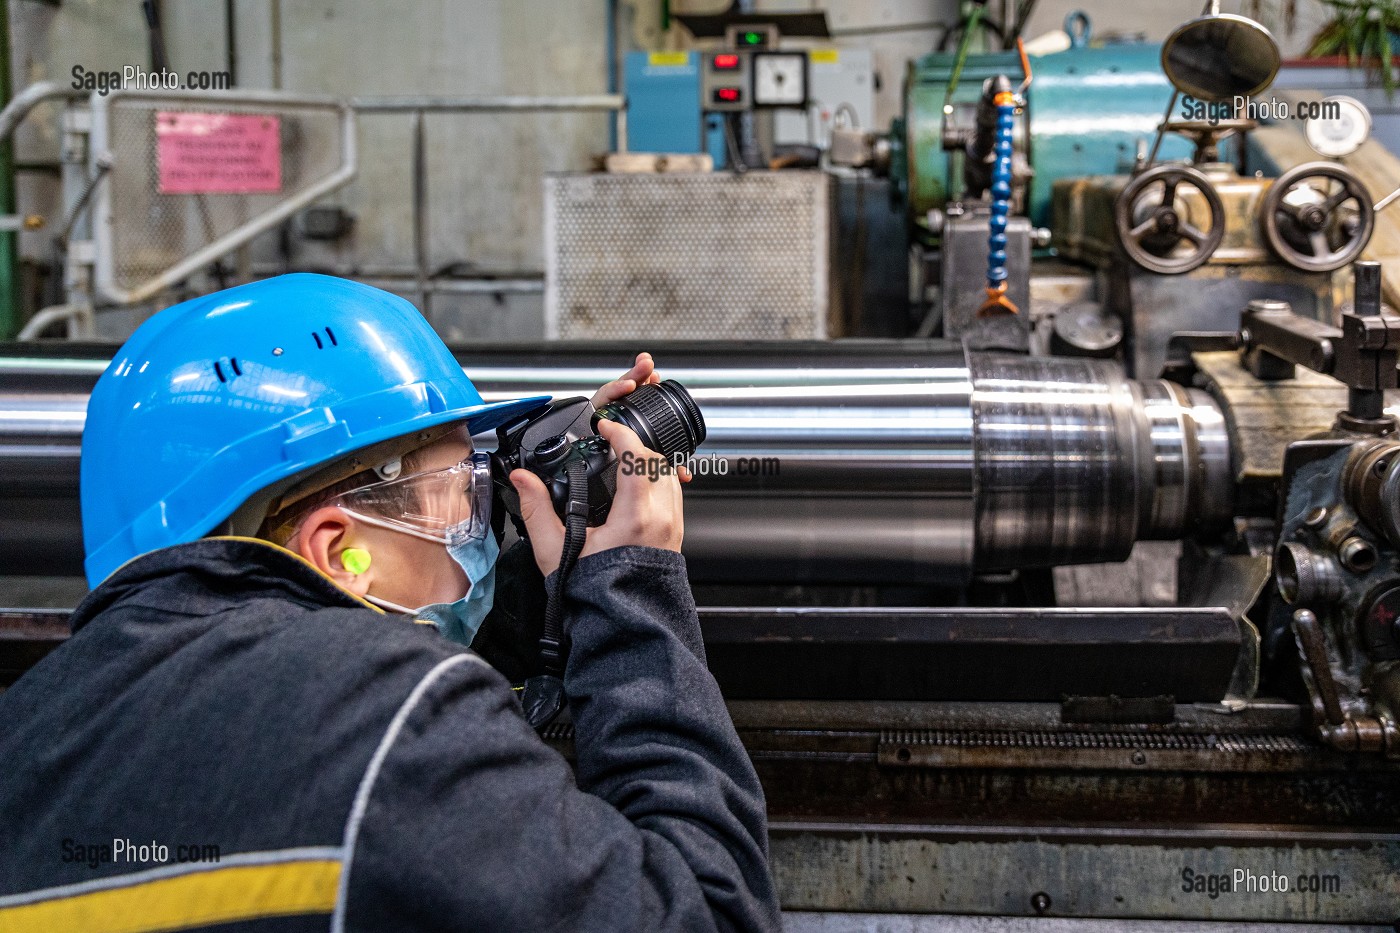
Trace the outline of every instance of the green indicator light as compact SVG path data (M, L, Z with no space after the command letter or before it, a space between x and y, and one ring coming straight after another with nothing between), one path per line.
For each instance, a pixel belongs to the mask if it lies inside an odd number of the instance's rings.
M744 35L744 40L747 45L756 45L761 44L762 38L761 34L754 32L746 32Z

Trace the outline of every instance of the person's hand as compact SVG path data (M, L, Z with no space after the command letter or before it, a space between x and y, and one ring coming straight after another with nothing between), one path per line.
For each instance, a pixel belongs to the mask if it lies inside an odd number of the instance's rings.
M650 353L643 351L636 356L633 367L619 378L603 385L591 398L591 404L596 409L626 396L643 384L659 384L663 379L655 370L654 361ZM678 469L678 475L681 482L688 483L692 478L691 471L682 464Z
M604 525L589 529L580 558L621 546L640 545L679 551L684 536L681 486L675 470L658 471L655 480L645 470L625 471L618 469L613 506ZM540 478L527 470L517 469L510 474L510 480L520 498L521 512L539 568L546 577L559 567L564 537L564 527L555 511L549 492ZM649 457L664 461L661 455L647 448L630 428L616 422L600 420L598 431L609 443L620 460L644 461Z
M642 385L659 383L662 379L655 371L654 360L648 352L640 352L636 357L633 367L619 378L603 385L592 397L591 403L595 409L628 395Z

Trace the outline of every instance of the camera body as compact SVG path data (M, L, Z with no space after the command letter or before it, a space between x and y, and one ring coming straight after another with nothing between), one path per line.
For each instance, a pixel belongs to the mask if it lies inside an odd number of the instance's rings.
M603 524L610 510L616 482L617 459L610 446L595 430L595 412L588 399L580 397L562 400L537 413L525 416L530 420L513 428L502 427L498 453L493 456L493 469L499 489L502 484L513 493L507 478L511 470L523 467L543 479L558 513L564 515L570 498L568 471L570 463L582 461L589 485L589 527ZM518 515L512 496L505 499L508 510Z
M606 520L615 494L618 460L607 441L596 432L597 422L605 418L626 424L635 431L646 446L669 460L678 455L690 456L705 438L704 419L692 397L679 383L669 380L661 383L644 385L625 397L595 410L587 398L577 397L556 401L498 429L498 451L492 455L493 478L507 510L518 519L518 499L508 479L511 469L526 468L541 478L549 489L557 514L565 516L571 496L569 465L582 462L587 484L588 526L598 526Z

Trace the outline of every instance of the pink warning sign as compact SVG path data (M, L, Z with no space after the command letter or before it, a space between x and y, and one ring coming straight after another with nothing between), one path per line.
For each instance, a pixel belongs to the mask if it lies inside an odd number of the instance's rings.
M159 189L161 194L248 193L275 193L281 190L281 149L279 117L274 115L197 113L160 111L155 114L156 125Z

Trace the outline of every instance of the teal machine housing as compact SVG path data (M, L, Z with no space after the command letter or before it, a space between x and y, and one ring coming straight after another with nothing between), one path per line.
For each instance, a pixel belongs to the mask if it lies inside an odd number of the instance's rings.
M1026 94L1028 104L1017 125L1016 146L1034 169L1025 210L1034 226L1050 226L1052 186L1057 179L1130 172L1140 140L1150 145L1173 91L1160 66L1161 43L1117 41L1091 46L1089 17L1078 11L1066 19L1065 28L1071 39L1070 49L1031 59L1034 79ZM721 122L704 111L701 96L701 53L682 53L628 52L624 70L629 148L635 151L710 153L718 169L728 164ZM943 106L958 56L940 51L910 62L905 75L902 117L895 119L890 132L892 197L905 205L907 217L917 231L929 212L961 193L960 175L942 146ZM1020 81L1021 64L1015 51L968 55L952 98L954 125L971 126L983 81L1000 73ZM1189 159L1193 149L1186 138L1167 133L1158 154L1158 161ZM1226 141L1221 158L1229 158L1230 141Z
M1160 43L1116 42L1090 47L1088 16L1075 12L1065 21L1072 45L1064 51L1032 58L1033 81L1026 93L1027 104L1017 128L1016 148L1025 154L1034 171L1025 208L1033 225L1050 226L1052 183L1062 178L1130 172L1140 140L1152 141L1173 92L1160 65ZM891 174L897 195L907 199L909 217L915 228L922 227L927 213L961 192L960 175L950 178L950 155L942 149L943 106L957 57L954 53L933 53L910 63L905 78L903 116L893 125ZM1004 73L1018 83L1023 71L1015 51L968 55L951 100L955 125L971 127L984 80ZM1193 152L1187 139L1167 133L1157 157L1161 161L1189 158Z
M624 67L624 85L627 102L627 127L628 149L639 152L709 153L718 169L727 164L723 127L718 118L702 111L701 53L693 51L681 53L628 52Z

